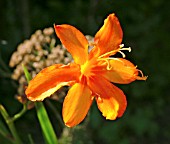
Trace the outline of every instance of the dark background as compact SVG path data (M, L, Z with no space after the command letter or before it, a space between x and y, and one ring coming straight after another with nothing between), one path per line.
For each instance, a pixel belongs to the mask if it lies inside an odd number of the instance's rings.
M128 102L128 107L123 117L115 121L106 121L102 116L95 103L91 107L87 132L94 143L109 144L144 144L166 144L170 143L170 97L169 93L170 83L170 66L169 62L170 42L170 16L169 9L170 1L160 0L91 0L7 0L0 0L0 85L0 103L4 105L11 115L15 114L22 106L20 103L13 98L16 93L16 87L12 86L13 81L9 76L13 70L8 67L9 60L13 52L16 51L17 45L27 39L38 29L43 29L47 27L53 27L53 24L61 24L65 23L73 25L79 29L85 34L94 36L98 29L103 25L103 21L107 16L109 14L114 12L118 16L124 33L123 43L127 46L132 48L132 52L127 54L127 58L135 63L148 77L147 81L136 81L128 85L121 85L119 86L126 94ZM38 124L34 109L28 112L20 119L16 123L18 132L22 135L22 132L33 134L33 139L41 139L41 134L39 126L36 128L32 126ZM7 68L6 70L2 64L6 64Z

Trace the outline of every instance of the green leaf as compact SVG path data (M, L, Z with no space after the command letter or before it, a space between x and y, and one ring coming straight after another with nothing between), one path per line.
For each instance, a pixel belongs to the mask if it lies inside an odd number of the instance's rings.
M12 139L10 139L10 134L8 130L0 118L0 143L11 144L13 144Z
M53 128L48 116L48 115L44 106L42 102L35 102L35 105L37 113L38 118L43 132L44 136L45 139L47 144L58 144L58 141Z
M1 119L0 120L0 134L4 135L2 136L10 135L9 131L7 129Z
M31 135L32 134L28 134L28 137L30 144L35 144Z
M23 65L22 66L24 70L25 76L26 77L28 84L29 82L32 78L26 67Z
M11 119L9 116L9 115L6 110L3 106L3 105L0 104L0 113L1 113L9 128L11 132L13 137L14 137L15 140L12 142L16 144L21 144L22 142L18 134L14 124L13 121L9 120Z
M48 116L48 115L44 106L42 102L35 102L35 104L38 120L39 118L40 125L42 129L44 138L47 144L58 144L58 141L53 128ZM26 67L23 65L25 75L28 83L29 83L30 79L31 81L31 76Z

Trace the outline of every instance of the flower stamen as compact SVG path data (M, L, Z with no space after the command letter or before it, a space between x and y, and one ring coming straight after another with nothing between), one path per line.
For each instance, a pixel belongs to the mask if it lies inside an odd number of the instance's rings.
M122 56L124 59L126 56L122 51L118 51Z
M131 47L125 48L124 49L124 44L121 44L118 49L110 51L98 57L99 59L104 57L108 57L117 53L118 51L122 56L124 59L126 55L122 52L122 51L126 50L130 52L131 52Z
M127 51L131 52L131 47L127 47L129 48L122 48L119 50L129 50Z
M114 50L106 53L98 57L98 59L105 57L109 57L109 56L113 55L119 51L119 48L118 50Z
M144 76L143 72L141 70L137 69L138 71L141 75L142 76L137 76L136 79L139 80L146 80L148 76Z
M106 62L100 65L105 65L106 64L107 65L106 69L109 70L111 70L113 68L110 66L109 59L114 59L112 58L99 58L101 59L97 59L97 61L102 61Z
M124 58L127 56L121 51L126 50L130 52L131 52L131 47L125 48L124 49L124 44L121 44L120 47L119 51L118 51L122 56Z

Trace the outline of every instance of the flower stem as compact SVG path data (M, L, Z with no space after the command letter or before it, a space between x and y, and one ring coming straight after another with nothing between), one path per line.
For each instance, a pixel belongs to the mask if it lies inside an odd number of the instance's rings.
M16 114L12 117L9 119L8 118L8 123L13 122L22 116L27 110L27 103L25 104L23 104L23 108L20 112Z
M4 144L6 142L8 144L14 144L14 142L12 138L10 137L10 133L3 121L0 119L0 140L2 138L4 140Z
M0 111L2 115L5 120L5 121L7 124L11 133L15 140L15 143L18 144L22 144L22 142L17 132L14 124L13 121L10 121L11 117L10 119L9 115L5 109L1 104L0 107Z

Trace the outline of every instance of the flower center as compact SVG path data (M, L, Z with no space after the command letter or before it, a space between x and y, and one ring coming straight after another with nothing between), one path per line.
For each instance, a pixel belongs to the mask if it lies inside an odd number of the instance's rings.
M91 61L87 61L85 64L81 65L81 74L87 77L88 76L91 74L91 69L92 65Z
M113 55L118 52L121 53L123 58L125 57L125 54L121 51L126 50L128 50L130 53L131 49L130 47L128 48L124 48L123 46L125 45L121 44L119 48L120 49L118 49L111 51L108 52L103 54L104 55L100 55L100 56L95 58L95 57L87 61L82 65L81 66L81 74L80 79L81 81L83 77L86 77L87 78L92 76L96 73L94 72L101 71L104 69L111 70L112 67L110 65L109 60L114 59L116 59L109 56Z

